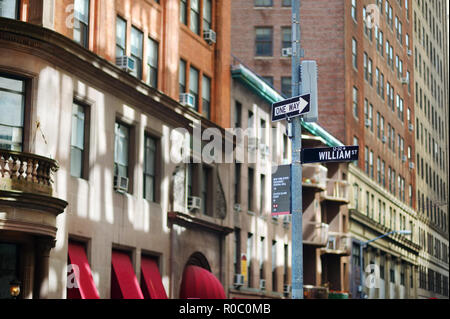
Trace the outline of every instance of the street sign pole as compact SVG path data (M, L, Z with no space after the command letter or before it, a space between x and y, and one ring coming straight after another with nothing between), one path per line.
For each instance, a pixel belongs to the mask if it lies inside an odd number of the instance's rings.
M292 232L291 241L292 239L292 299L303 299L303 255L302 220L302 179L301 152L301 117L298 116L291 119L291 124L290 136L292 144L291 184L291 196ZM292 90L292 97L299 96L301 91L300 74L300 59L301 55L300 36L300 0L292 0L292 70L291 74Z

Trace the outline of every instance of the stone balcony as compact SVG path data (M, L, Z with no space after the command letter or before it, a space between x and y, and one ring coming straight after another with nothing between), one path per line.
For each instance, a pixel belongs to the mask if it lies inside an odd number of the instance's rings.
M14 231L18 231L54 237L56 233L56 216L63 212L67 205L66 201L59 199L54 196L53 175L58 169L58 165L55 160L32 154L0 149L0 229Z
M329 225L324 223L311 221L305 221L302 226L303 230L303 244L310 245L320 247L326 247L328 240L328 229Z
M327 245L321 249L322 253L328 254L343 255L350 255L351 245L351 234L347 233L328 231L328 238Z
M349 184L346 180L327 179L327 183L326 190L322 193L322 197L326 200L330 201L339 202L343 204L348 203L349 203Z

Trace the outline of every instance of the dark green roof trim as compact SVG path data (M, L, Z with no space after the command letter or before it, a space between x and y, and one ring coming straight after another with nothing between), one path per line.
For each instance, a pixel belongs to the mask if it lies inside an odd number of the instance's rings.
M232 77L241 81L241 82L252 90L259 96L264 99L271 104L286 99L282 96L274 89L267 84L253 72L241 64L239 64L232 67ZM302 127L312 134L320 137L324 139L327 145L331 147L344 145L339 140L329 133L318 124L314 123L304 122L302 119Z

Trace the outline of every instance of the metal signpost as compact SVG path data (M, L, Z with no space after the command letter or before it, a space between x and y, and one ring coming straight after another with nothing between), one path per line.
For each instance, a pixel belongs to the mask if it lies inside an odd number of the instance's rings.
M300 162L301 146L301 118L298 116L291 120L290 136L292 143L291 185L291 201L292 227L292 299L303 299L303 249L302 226L302 167ZM291 76L292 88L292 96L299 96L301 91L300 74L300 60L301 56L300 35L300 0L292 0L292 54Z

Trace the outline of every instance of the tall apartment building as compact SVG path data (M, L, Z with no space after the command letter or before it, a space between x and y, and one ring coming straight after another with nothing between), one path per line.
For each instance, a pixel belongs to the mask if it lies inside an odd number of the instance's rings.
M233 230L229 211L228 172L224 164L198 162L194 166L172 160L173 146L187 137L193 125L201 129L212 128L221 131L229 125L230 81L230 10L228 1L130 0L117 1L103 0L32 1L24 0L7 0L0 2L0 256L0 298L10 298L9 284L13 280L20 280L20 298L224 298L226 293L222 286L228 279L225 239ZM184 153L192 158L199 154L188 150ZM81 282L75 273L78 268L84 278ZM198 278L195 287L191 284L193 277Z
M416 183L417 187L416 204L419 222L420 242L423 249L420 255L420 268L419 297L443 297L448 298L448 275L449 271L448 248L448 222L448 184L449 168L448 163L449 97L448 87L449 83L448 64L448 1L420 1L414 0L412 5L414 54L415 118L416 172Z
M388 205L403 207L397 217L396 227L385 230L400 230L400 218L407 217L415 221L419 203L417 182L421 182L417 174L419 170L416 153L423 157L416 149L417 142L416 137L420 130L415 123L421 111L417 108L415 80L417 73L415 66L415 48L417 44L414 28L414 13L417 0L384 0L316 1L302 0L300 11L301 46L304 51L304 59L316 59L318 67L319 124L345 144L360 146L360 158L357 166L371 182L367 184L371 194L377 194L381 189L383 200L394 201ZM290 85L290 59L283 48L290 47L291 1L262 0L246 1L232 1L232 53L289 97L290 91L283 83ZM434 138L429 133L428 154L435 154L437 148L446 149L447 144L435 145L446 139ZM435 123L435 134L438 134L439 124L436 106L432 117L430 105L430 123ZM371 239L354 233L355 239L362 241ZM419 233L419 221L414 226L413 237ZM445 198L441 207L441 219L445 216ZM414 258L408 261L410 267L417 266ZM444 117L441 113L441 133L444 129ZM350 224L359 222L350 215ZM419 243L418 236L412 239L415 245ZM372 235L382 235L379 228ZM435 180L439 178L435 169ZM441 22L439 29L445 28ZM401 295L390 294L396 298ZM441 53L443 61L447 61ZM444 193L444 183L441 188Z

